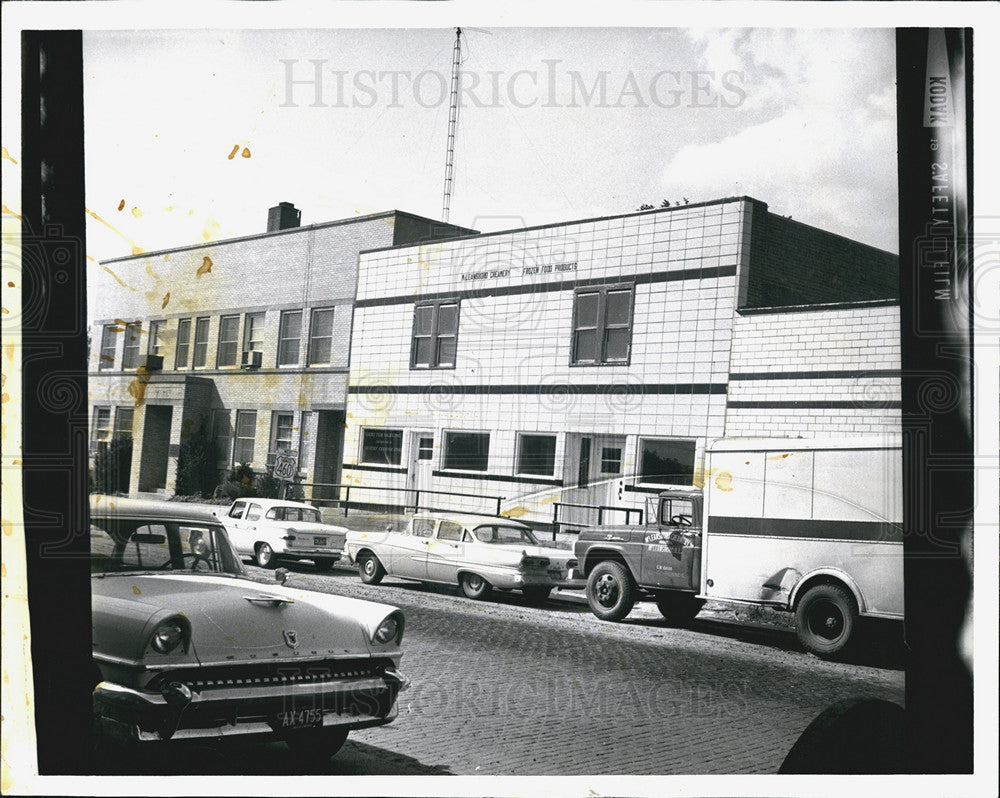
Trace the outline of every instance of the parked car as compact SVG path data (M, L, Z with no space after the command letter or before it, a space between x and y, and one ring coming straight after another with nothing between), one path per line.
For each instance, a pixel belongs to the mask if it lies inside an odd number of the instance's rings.
M400 532L389 529L381 533L348 531L346 550L349 561L358 565L361 578L367 584L378 584L386 574L419 581L459 585L466 596L475 599L487 598L493 588L504 590L519 590L532 602L543 602L555 587L582 588L586 581L571 578L577 563L571 551L541 545L527 525L507 518L452 514L418 513Z
M341 557L347 532L346 528L322 523L320 511L311 505L293 501L253 498L235 500L221 519L239 555L251 557L257 566L274 569L279 559L290 560L311 559L319 569L329 570Z
M167 503L94 496L91 502L91 527L94 711L99 737L144 750L166 741L242 736L277 737L303 755L323 759L336 754L352 729L380 726L395 719L397 694L409 684L398 670L405 616L393 606L292 588L283 584L288 572L279 568L274 585L249 580L221 522L209 512Z

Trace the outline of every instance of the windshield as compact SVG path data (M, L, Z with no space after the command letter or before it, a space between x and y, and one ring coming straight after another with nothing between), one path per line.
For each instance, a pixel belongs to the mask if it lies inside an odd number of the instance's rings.
M96 574L159 571L218 573L246 575L225 533L220 526L178 521L164 522L115 519L106 523L106 528L96 524L91 526L91 573Z
M529 528L516 526L492 525L477 526L474 531L475 536L480 542L492 544L539 545Z

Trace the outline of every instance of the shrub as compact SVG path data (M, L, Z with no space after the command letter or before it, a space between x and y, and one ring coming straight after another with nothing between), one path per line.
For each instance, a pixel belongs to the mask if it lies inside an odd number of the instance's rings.
M219 488L219 493L228 499L232 500L243 497L251 497L259 495L254 485L255 475L249 463L241 463L232 469L227 477Z
M215 445L209 437L204 425L201 425L196 432L185 437L181 443L178 460L176 484L176 493L180 495L211 496L219 481L216 466L217 454Z
M100 444L95 454L92 483L92 491L104 494L127 493L129 489L130 473L133 445L131 437L114 437L110 442Z

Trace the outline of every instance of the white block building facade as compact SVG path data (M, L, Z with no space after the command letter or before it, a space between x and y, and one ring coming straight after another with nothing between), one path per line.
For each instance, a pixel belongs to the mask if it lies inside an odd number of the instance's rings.
M895 256L771 214L760 201L743 198L454 239L422 245L373 249L360 254L349 372L343 471L353 502L412 506L419 488L422 505L496 511L539 522L551 521L556 502L614 507L642 507L644 496L668 485L699 485L706 442L726 435L812 435L899 431L899 343ZM595 511L563 507L558 517L565 522L593 521Z

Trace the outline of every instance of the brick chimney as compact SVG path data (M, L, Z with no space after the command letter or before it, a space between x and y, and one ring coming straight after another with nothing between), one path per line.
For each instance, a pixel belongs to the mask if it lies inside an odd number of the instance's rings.
M292 203L286 202L280 202L277 206L271 207L268 212L267 232L272 232L287 229L300 227L301 211L297 210Z

